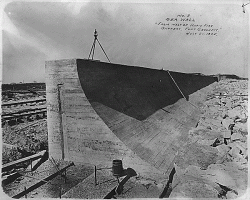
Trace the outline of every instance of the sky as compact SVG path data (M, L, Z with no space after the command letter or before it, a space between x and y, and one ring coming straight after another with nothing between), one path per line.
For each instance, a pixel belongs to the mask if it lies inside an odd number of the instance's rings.
M45 61L50 60L77 58L88 58L94 38L93 33L96 28L99 40L111 62L128 65L190 73L216 74L220 73L235 74L242 77L247 77L248 73L249 35L249 26L248 9L244 14L240 4L220 4L170 3L156 3L152 1L148 3L136 3L93 1L49 2L25 2L16 1L6 4L3 9L2 26L2 83L34 82L45 82ZM94 59L108 62L98 43L95 50Z

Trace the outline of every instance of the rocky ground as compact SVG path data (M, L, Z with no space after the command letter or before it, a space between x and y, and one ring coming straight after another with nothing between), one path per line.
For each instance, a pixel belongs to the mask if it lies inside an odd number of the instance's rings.
M207 198L236 198L245 194L247 189L248 161L248 152L247 143L248 133L247 126L248 114L247 110L248 102L247 90L248 82L245 80L228 80L221 80L207 98L203 105L200 109L202 113L199 121L196 127L189 131L189 139L186 146L182 148L176 157L175 164L176 173L173 177L170 197Z

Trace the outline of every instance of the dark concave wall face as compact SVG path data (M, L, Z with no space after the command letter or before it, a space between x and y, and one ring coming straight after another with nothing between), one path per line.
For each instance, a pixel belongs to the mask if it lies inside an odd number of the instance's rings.
M88 60L83 60L77 59L77 68L80 81L82 88L90 102L97 102L123 113L138 120L144 120L158 110L176 102L183 97L169 75L167 71L138 67L115 64L101 62ZM186 97L191 94L200 89L207 86L216 80L212 77L174 72L170 72L172 76Z

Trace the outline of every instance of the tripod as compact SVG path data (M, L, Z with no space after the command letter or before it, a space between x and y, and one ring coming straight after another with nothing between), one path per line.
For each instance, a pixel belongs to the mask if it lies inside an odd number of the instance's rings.
M95 28L94 35L94 41L92 46L90 52L88 59L89 59L92 53L92 60L93 60L95 48L95 45L96 41L97 41L104 53L109 62L111 63L107 55L99 41L97 37L98 35L96 30Z

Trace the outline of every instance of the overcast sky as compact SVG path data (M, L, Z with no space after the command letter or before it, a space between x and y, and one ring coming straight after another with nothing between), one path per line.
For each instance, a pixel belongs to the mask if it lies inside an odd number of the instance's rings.
M249 23L248 14L242 12L241 4L181 4L159 3L120 3L86 2L55 3L27 2L11 2L4 7L3 20L3 46L3 83L20 82L45 82L45 61L50 60L74 58L88 58L89 53L94 39L93 34L95 28L98 32L98 38L106 52L111 62L144 67L177 71L209 74L226 73L247 77L249 45L248 37ZM189 29L192 25L200 25L205 29L205 24L212 25L212 31L205 31L202 33L213 32L217 35L198 35L200 31L188 31L197 35L188 35L183 24L185 24L178 15L182 15L191 20L187 22ZM106 62L107 60L100 47L97 45L94 58ZM171 29L177 27L172 23L178 23L182 26L181 30ZM170 29L162 30L163 26ZM165 22L165 26L160 24ZM171 17L174 21L170 22Z

